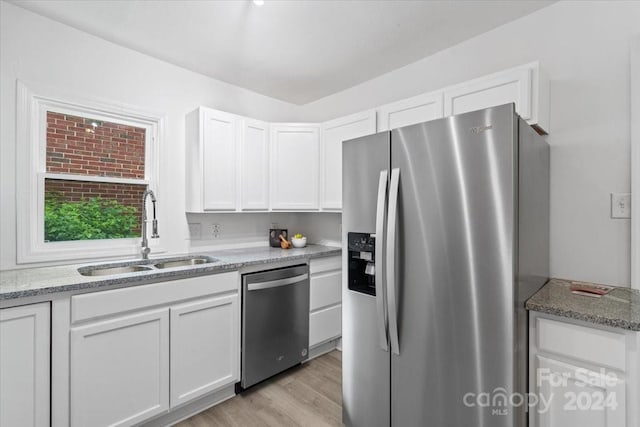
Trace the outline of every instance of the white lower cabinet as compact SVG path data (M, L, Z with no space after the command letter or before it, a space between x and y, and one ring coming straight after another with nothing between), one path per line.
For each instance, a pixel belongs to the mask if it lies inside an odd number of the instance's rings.
M170 307L171 361L170 365L171 379L171 408L226 385L239 381L240 315L237 294L206 299Z
M530 313L530 378L530 413L529 424L533 427L624 427L638 424L637 412L638 392L638 371L640 364L638 349L638 333L599 326L539 313Z
M71 351L70 355L71 377L71 425L75 427L88 426L125 426L132 425L167 410L169 405L169 309L160 309L117 318L71 329Z
M341 287L342 274L341 269L341 256L324 258L310 260L310 301L309 344L310 348L340 337L342 324Z
M541 356L536 356L535 370L539 373L537 398L545 398L539 402L538 423L539 427L564 427L569 426L592 427L600 427L627 426L625 410L626 395L625 380L615 373L604 370L592 370L581 365L577 365Z
M37 427L50 425L50 302L0 309L0 426L32 426Z
M70 423L72 427L129 426L139 424L204 395L232 385L239 380L240 349L239 276L237 271L71 296L70 355Z
M310 321L309 346L312 347L333 339L339 338L341 335L341 304L338 305L314 311L310 315Z

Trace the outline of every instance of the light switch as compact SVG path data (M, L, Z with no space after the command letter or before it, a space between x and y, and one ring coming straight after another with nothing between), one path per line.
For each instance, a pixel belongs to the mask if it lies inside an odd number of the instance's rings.
M626 219L631 218L631 193L611 193L611 218L616 219Z

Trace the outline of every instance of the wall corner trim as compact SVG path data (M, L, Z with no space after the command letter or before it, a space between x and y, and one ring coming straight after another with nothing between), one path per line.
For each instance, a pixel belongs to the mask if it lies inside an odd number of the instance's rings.
M632 193L631 244L631 284L632 288L640 290L640 35L636 35L631 42L630 57L630 88L631 102L630 109L631 141L631 189Z

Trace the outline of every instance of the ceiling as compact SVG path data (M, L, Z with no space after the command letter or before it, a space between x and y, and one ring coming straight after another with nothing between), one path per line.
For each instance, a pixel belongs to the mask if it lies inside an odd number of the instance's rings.
M264 6L257 6L248 0L226 1L76 1L22 1L13 2L17 5L107 40L202 74L272 97L296 104L305 104L353 86L415 61L549 5L552 1L345 1L287 1L265 0Z

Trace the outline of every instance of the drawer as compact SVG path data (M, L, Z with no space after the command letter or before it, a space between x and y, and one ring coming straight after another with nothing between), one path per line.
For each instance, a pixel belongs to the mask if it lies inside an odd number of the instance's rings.
M224 292L239 291L239 282L238 271L230 272L144 285L72 296L71 301L71 319L72 323L134 310L160 305L167 304L186 299L199 297Z
M310 282L310 310L313 311L326 306L337 304L341 302L341 291L342 271L333 271L326 273L318 274L311 277Z
M624 371L626 367L626 335L609 331L541 318L537 318L536 322L537 336L537 345L540 350L550 352L580 360L593 363L600 366L607 366Z
M342 308L340 304L336 306L330 307L315 312L310 315L309 332L309 347L311 347L337 337L341 336L341 320Z
M311 259L309 263L309 268L310 274L315 274L333 270L340 270L342 267L342 260L341 256L333 256L330 257Z

